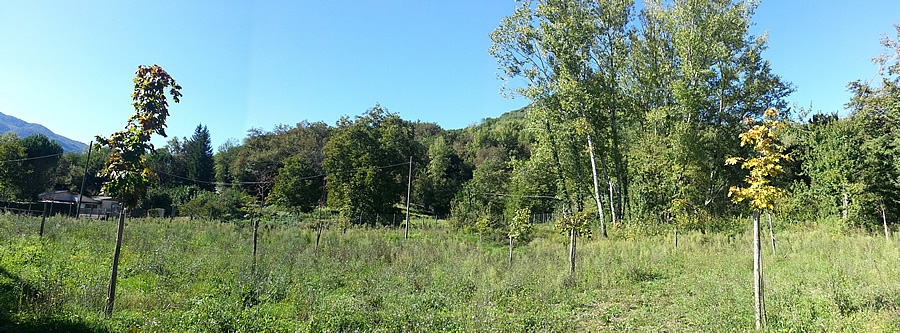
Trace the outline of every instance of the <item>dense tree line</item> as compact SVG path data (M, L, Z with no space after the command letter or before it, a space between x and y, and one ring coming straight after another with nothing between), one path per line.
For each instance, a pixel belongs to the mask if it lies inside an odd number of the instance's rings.
M875 60L882 70L872 80L852 82L847 88L854 94L845 117L788 108L785 99L794 88L774 72L763 55L767 36L749 33L756 2L723 0L707 1L649 2L638 12L628 0L526 0L489 35L502 74L510 83L506 92L530 98L532 105L452 131L431 123L407 121L380 105L332 124L305 121L268 130L251 129L241 141L229 140L213 154L209 129L199 124L192 136L173 139L147 157L150 167L159 175L159 186L151 189L140 208L181 208L183 216L240 217L243 208L262 203L288 211L307 212L324 205L340 211L349 222L372 223L365 214L396 212L407 199L408 161L413 160L411 201L414 212L448 216L462 229L480 224L503 230L505 220L524 208L533 213L588 213L606 235L606 226L669 225L715 231L719 219L749 211L728 201L728 189L743 182L745 174L724 164L725 158L751 153L736 138L771 108L781 109L780 118L788 127L780 134L793 160L785 165L785 173L773 181L791 194L777 202L776 213L793 219L810 221L832 216L852 225L876 227L900 217L900 162L896 161L900 70L897 40L885 38L886 53ZM0 138L0 159L9 160L0 171L0 190L5 197L26 200L47 189L81 190L81 176L87 171L84 192L97 195L102 179L96 175L107 152L99 151L89 162L84 154L69 153L42 160L20 160L31 156L61 154L57 145L39 137L20 139L8 135Z

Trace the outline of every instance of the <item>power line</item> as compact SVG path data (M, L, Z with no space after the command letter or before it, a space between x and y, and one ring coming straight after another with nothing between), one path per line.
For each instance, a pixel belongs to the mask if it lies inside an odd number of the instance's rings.
M549 199L560 200L560 199L554 196L538 195L530 196L532 195L518 195L499 193L489 193L485 192L481 194L487 195L491 195L505 197L511 197L532 198L536 198Z
M223 182L211 182L188 178L157 170L153 170L154 172L180 179L197 183L221 186L259 185L260 184L274 184L276 181L246 182L231 183ZM328 172L321 174L296 178L291 178L295 180L301 180L312 179L329 175L334 174L354 173L357 172L377 170L391 168L403 165L408 165L409 162L400 163L391 165L357 169Z
M180 176L165 172L157 170L151 170L156 173L161 174L180 179L197 183L216 185L227 186L251 185L273 183L271 182L245 182L235 183L217 182L213 182L198 180Z
M63 155L63 153L57 153L59 154L54 154L42 156L24 158L20 159L10 160L0 161L0 163L4 163L19 162L33 160L48 158Z

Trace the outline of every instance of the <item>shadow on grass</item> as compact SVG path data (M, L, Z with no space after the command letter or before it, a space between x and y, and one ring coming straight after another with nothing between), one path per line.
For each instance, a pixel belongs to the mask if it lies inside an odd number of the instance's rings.
M37 287L24 281L19 277L10 273L0 266L0 333L17 332L106 332L106 330L93 327L83 322L66 318L61 318L51 315L43 315L39 313L30 311L24 316L17 316L21 308L34 308L41 307L45 308L52 305L43 304L40 296L44 293Z

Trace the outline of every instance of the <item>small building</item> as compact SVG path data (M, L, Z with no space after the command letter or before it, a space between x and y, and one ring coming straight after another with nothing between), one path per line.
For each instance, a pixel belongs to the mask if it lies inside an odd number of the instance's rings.
M121 210L121 206L118 201L112 199L112 197L104 196L95 196L90 199L95 200L99 205L100 210L106 213L117 213Z
M84 196L79 200L78 195L65 190L55 191L45 192L38 195L40 202L45 202L67 204L74 204L79 203L81 209L90 208L94 208L98 206L100 202L90 197Z
M119 203L110 197L100 196L91 197L83 196L79 201L79 195L65 190L52 191L39 194L40 202L44 202L54 204L58 204L73 205L78 204L80 214L95 215L105 215L117 213L121 210Z

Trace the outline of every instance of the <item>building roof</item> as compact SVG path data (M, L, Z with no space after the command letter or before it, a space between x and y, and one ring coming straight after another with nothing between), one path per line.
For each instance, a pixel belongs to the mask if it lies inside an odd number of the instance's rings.
M38 195L40 201L47 202L51 201L54 202L67 202L74 203L78 202L78 195L70 193L69 191L63 190L55 191L45 192ZM97 204L100 202L88 196L83 196L81 202L87 204Z

